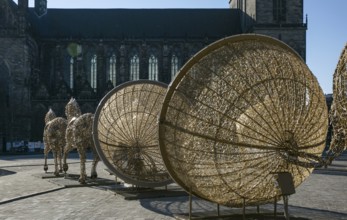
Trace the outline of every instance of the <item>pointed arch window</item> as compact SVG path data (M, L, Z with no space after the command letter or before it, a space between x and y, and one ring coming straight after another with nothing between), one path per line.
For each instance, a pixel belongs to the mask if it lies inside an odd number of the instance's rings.
M173 80L175 76L178 71L178 57L176 55L172 55L171 62L171 80Z
M157 82L158 78L158 59L153 55L152 54L149 58L149 71L148 69L149 75L149 80L156 80Z
M69 79L69 83L70 89L73 89L73 85L74 81L73 82L74 70L74 59L72 56L70 59L70 66Z
M139 80L139 59L138 55L135 55L131 57L130 62L130 80Z
M110 58L109 63L110 67L109 65L109 80L112 82L113 86L116 86L116 56L113 54Z
M91 86L94 90L95 92L97 88L97 57L98 56L94 55L91 60L91 71L90 80Z

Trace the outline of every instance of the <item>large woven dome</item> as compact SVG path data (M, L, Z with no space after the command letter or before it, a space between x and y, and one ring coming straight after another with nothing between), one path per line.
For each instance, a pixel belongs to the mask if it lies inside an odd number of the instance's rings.
M112 172L126 182L139 186L150 187L162 186L172 182L172 180L166 170L161 157L158 142L158 117L167 86L161 83L147 80L141 80L122 84L109 92L100 103L96 111L94 122L93 133L94 140L98 153L105 164Z
M333 76L333 102L331 108L330 115L331 113L331 119L333 130L332 143L331 141L329 156L331 156L330 160L332 160L340 155L340 154L347 149L346 143L347 129L347 43L342 52Z
M290 172L293 177L295 187L304 181L312 171L312 167L321 159L321 154L324 148L328 124L327 109L324 95L316 79L298 54L280 41L265 36L253 35L240 35L224 39L214 43L202 50L184 65L169 87L160 116L159 129L160 147L164 162L172 178L186 190L199 197L227 206L242 206L244 201L246 205L268 203L281 193L276 185L277 172Z

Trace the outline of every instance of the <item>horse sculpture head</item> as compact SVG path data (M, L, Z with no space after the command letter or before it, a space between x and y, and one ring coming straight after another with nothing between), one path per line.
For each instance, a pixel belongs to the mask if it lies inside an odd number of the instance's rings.
M55 118L56 118L56 115L52 109L50 108L48 112L46 113L45 118L45 124L49 124L47 123L49 122Z
M81 115L81 111L79 105L75 99L73 98L71 98L69 102L67 104L65 108L65 114L69 122L72 118L76 117L79 117Z

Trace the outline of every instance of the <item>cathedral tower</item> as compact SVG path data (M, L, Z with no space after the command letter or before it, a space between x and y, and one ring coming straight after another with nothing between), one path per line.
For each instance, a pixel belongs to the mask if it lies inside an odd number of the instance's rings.
M303 0L230 0L229 3L231 8L240 9L240 13L243 32L254 33L268 35L283 41L294 49L305 59L306 55L306 35L307 25L304 21L303 14Z

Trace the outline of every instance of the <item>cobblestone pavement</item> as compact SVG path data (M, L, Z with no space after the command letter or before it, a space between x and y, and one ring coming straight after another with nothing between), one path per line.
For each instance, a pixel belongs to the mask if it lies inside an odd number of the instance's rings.
M131 219L139 220L178 219L183 214L187 215L189 208L188 196L145 198L134 200L125 200L123 196L115 194L112 190L116 185L73 187L65 188L58 181L65 181L63 177L57 178L41 178L51 174L44 174L43 167L43 155L4 156L0 156L0 219L12 220L31 219L60 219ZM292 219L310 219L314 220L337 219L347 219L347 154L334 161L332 166L327 169L317 170L300 186L296 190L296 194L289 197L289 211ZM194 216L216 215L217 205L194 197L193 202L193 212ZM73 174L78 174L79 168L79 162L77 154L72 154L68 161L70 165L68 173ZM106 171L104 164L100 162L97 169L99 178L111 182L116 179ZM242 209L219 207L222 215L229 214L242 213ZM260 212L273 213L273 204L260 206ZM278 202L277 208L279 219L283 219L280 214L283 210L282 202ZM246 213L256 213L256 207L248 207ZM49 171L53 170L53 159L49 158ZM87 175L90 171L91 160L87 161ZM243 219L235 216L228 219ZM262 219L249 217L246 219Z

